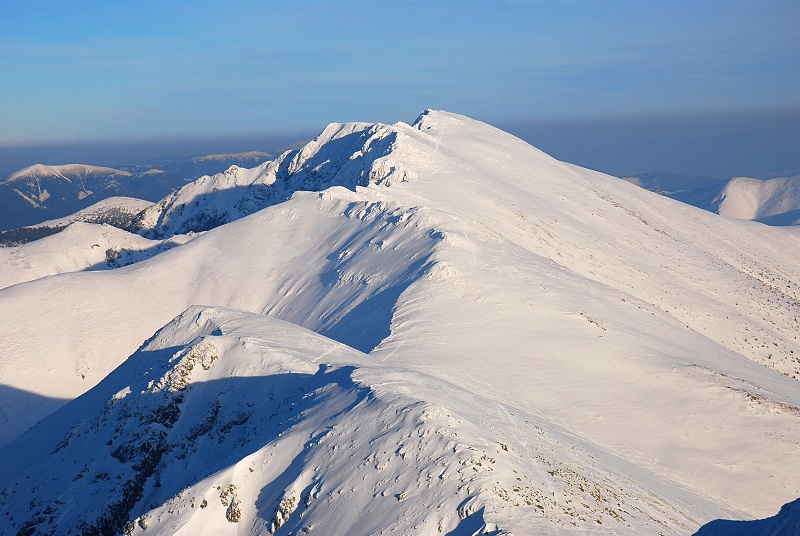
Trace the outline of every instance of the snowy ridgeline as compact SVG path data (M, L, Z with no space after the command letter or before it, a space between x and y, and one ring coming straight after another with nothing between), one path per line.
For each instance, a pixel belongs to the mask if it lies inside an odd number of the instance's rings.
M8 320L0 369L1 496L3 533L284 534L562 534L690 534L715 518L764 519L800 495L800 342L800 269L796 258L798 230L729 220L552 158L503 132L460 115L428 111L413 125L333 124L306 147L251 169L235 168L187 185L139 214L134 233L84 222L29 245L0 249L0 313ZM789 505L767 528L796 519L797 509ZM733 525L706 526L707 535Z

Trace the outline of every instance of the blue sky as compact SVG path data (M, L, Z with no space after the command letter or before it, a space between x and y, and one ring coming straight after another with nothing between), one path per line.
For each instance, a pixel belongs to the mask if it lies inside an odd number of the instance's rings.
M0 0L0 145L180 137L214 137L262 133L317 131L330 121L411 121L425 108L447 109L500 125L511 123L614 120L693 113L734 113L800 109L800 2L760 0L588 1L330 1L124 1Z

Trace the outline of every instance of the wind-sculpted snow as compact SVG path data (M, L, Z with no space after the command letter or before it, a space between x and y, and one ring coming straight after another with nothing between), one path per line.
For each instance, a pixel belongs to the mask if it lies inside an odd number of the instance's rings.
M0 368L0 439L9 442L54 410L58 400L72 399L96 385L107 385L102 404L129 385L133 388L120 404L143 416L152 408L173 428L150 420L140 436L129 423L112 442L127 471L163 463L134 453L163 451L164 460L185 456L190 481L168 470L185 488L158 488L147 488L157 473L126 476L141 493L112 499L131 518L168 533L170 509L206 524L212 512L220 527L279 527L278 532L339 530L318 521L306 527L306 518L343 520L343 526L411 533L504 530L525 534L592 527L616 533L692 532L711 519L763 518L800 495L800 296L799 229L727 219L649 192L617 179L556 160L504 132L462 116L428 110L412 125L333 124L314 142L263 167L204 178L144 218L152 232L169 235L201 217L226 223L198 234L174 235L187 242L130 266L49 276L0 290L0 313L7 322ZM170 325L159 359L176 360L150 377L152 387L134 389L128 365L151 355L141 352L105 380L148 337L182 311L195 305L231 307L261 316L232 315L229 330L272 316L350 346L347 360L324 356L327 347L281 380L330 394L330 405L286 394L304 413L278 438L248 435L247 447L221 440L233 457L219 465L199 451L182 450L172 434L206 430L196 441L220 440L209 424L243 419L245 394L232 396L213 418L217 384L238 392L239 378L267 404L252 376L268 376L247 352L219 333L197 331L184 321ZM435 434L407 453L406 471L378 485L373 474L403 441L427 430L425 411L434 416L435 429L454 430L465 452ZM251 484L237 478L263 467L264 445L291 436L293 446L263 481ZM2 452L6 459L25 459L35 441L32 432ZM203 385L211 398L201 409L188 411L189 393ZM315 494L313 474L342 484ZM439 484L431 459L452 477ZM409 500L431 472L430 489ZM591 502L595 482L606 506ZM330 451L311 439L321 434L329 439ZM380 451L347 450L373 442ZM352 511L337 501L355 494ZM80 245L81 227L69 235ZM255 416L230 430L244 430ZM165 436L147 434L163 425ZM220 364L237 362L235 373ZM380 513L401 512L389 520Z
M95 388L39 425L17 441L29 445L24 460L5 457L4 480L10 482L1 493L6 533L154 534L199 533L230 534L316 533L329 535L406 534L451 534L566 533L577 528L593 534L623 529L646 533L680 533L697 526L698 518L722 511L665 483L646 493L640 479L653 477L606 453L589 451L580 440L539 419L421 373L372 362L367 356L291 324L237 311L193 307L174 320Z
M159 238L181 233L206 231L286 200L296 191L317 191L334 186L343 186L353 190L358 186L408 180L410 172L386 158L399 134L390 126L350 123L331 125L319 136L297 152L285 152L277 158L252 169L244 169L234 166L223 173L212 176L205 176L182 188L155 205L145 210L134 223L133 229L149 236Z

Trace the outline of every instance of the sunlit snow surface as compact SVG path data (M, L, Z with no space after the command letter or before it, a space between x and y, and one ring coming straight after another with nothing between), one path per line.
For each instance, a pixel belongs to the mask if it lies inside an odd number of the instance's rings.
M0 290L0 311L6 323L0 367L0 426L4 514L0 526L60 533L129 529L138 533L202 533L437 534L503 531L519 534L591 532L622 534L691 533L713 518L770 516L800 493L800 375L798 230L728 220L591 171L565 164L492 127L454 114L427 111L414 125L334 124L307 147L250 170L238 169L196 181L142 213L138 226L148 238L128 233L103 237L99 226L80 224L47 239L51 254L32 244L10 249L0 265L1 280L17 284ZM79 246L103 241L140 262L121 268L87 254L88 272ZM20 263L35 261L38 279L22 283ZM94 388L21 436L25 429L96 384ZM70 261L47 262L61 251L73 251Z

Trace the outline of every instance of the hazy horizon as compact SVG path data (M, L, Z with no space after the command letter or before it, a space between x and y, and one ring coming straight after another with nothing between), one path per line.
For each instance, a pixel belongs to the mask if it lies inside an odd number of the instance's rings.
M800 110L764 110L735 113L689 113L660 116L551 121L488 122L521 138L558 159L617 176L629 176L654 171L725 179L736 176L761 177L800 173ZM260 151L275 154L316 137L325 125L320 125L317 130L254 133L225 136L176 136L147 139L116 139L12 145L0 145L0 178L33 164L55 165L73 163L107 166L171 157L190 158L198 155Z

